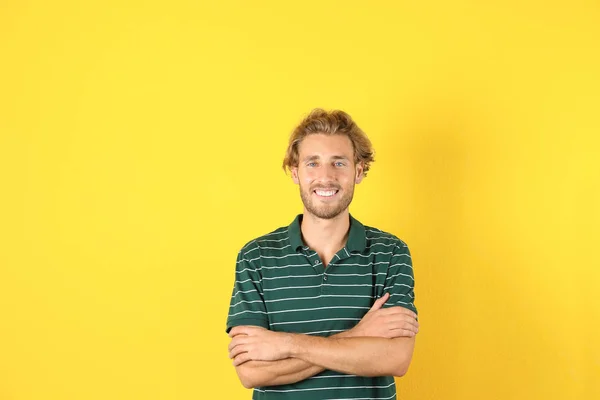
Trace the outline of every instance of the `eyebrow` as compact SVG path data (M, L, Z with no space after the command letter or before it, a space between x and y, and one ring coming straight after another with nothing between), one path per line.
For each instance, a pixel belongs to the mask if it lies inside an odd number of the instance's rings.
M321 157L317 155L314 155L306 157L301 161L305 162L317 160L319 160ZM341 155L337 155L330 158L333 160L350 160L346 157Z

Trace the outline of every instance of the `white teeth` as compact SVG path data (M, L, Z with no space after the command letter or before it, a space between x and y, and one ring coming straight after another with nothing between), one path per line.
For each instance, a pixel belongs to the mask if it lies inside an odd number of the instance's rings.
M335 190L329 191L316 190L316 192L319 196L323 196L328 197L333 196L336 192Z

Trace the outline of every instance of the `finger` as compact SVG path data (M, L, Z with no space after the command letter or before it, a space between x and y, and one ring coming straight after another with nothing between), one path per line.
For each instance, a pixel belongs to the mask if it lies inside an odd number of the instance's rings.
M242 353L233 359L233 365L237 367L238 366L248 361L251 361L251 358L248 353Z
M229 352L230 351L236 346L240 344L245 344L247 341L248 336L246 335L238 335L232 339L228 347Z
M387 318L387 322L393 325L400 327L409 327L412 329L418 329L420 324L417 320L408 315L402 314L397 315L389 316Z
M411 310L407 308L399 306L394 306L388 309L394 310L393 311L393 313L404 314L413 318L416 320L418 315Z
M419 323L417 320L410 315L409 315L403 314L405 315L398 316L400 320L404 321L404 323L408 324L415 327L416 328L418 328L420 324Z
M233 337L242 333L243 333L245 327L243 326L236 326L231 329L228 335L231 337Z
M416 333L415 332L411 330L401 329L394 329L389 331L390 337L390 338L403 337L415 337Z
M418 317L416 313L409 309L401 306L392 306L382 310L383 313L391 315L394 314L404 314L409 316L415 319Z
M386 301L387 301L389 297L389 293L385 293L384 295L375 301L369 312L374 311L375 311L381 308Z
M237 326L233 328L232 328L229 334L230 338L241 334L250 335L254 332L259 329L265 329L253 326Z
M409 330L415 333L415 334L419 332L419 327L416 325L409 322L408 322L404 325L403 329L408 330Z
M247 347L244 345L239 345L235 347L229 352L229 358L232 359L239 355L239 354L247 352Z
M418 332L419 325L417 321L413 318L409 316L402 314L398 314L394 315L385 317L384 322L387 329L409 329Z

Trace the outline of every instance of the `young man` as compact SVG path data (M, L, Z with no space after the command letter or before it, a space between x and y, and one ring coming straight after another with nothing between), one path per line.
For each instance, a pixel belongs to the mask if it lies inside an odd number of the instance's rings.
M283 166L290 171L294 182L299 185L304 209L289 226L280 228L245 245L238 254L234 287L227 322L227 331L230 337L229 356L243 385L254 388L253 399L396 399L396 390L393 376L404 376L411 361L418 325L414 297L414 278L410 253L405 243L393 235L361 224L348 213L355 186L366 176L373 159L373 151L370 141L349 115L341 111L314 109L292 133Z

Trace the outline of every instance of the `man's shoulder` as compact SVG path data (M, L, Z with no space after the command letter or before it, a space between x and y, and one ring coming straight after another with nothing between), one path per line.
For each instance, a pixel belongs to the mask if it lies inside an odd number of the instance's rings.
M270 232L248 241L242 248L240 252L245 253L260 249L271 250L283 250L290 247L288 231L288 226L282 226Z
M403 248L408 248L408 245L400 238L393 234L371 226L365 225L365 233L367 244L370 248L371 247L376 244L380 244L385 246Z

